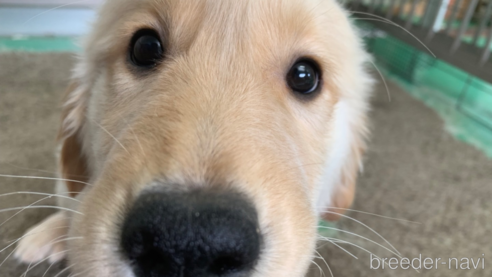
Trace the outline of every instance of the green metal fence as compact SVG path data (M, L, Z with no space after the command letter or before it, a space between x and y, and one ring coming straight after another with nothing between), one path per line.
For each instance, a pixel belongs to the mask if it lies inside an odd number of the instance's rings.
M413 47L376 28L368 22L358 24L365 35L366 42L368 49L374 56L377 64L387 77L403 86L405 90L437 111L446 122L447 129L460 139L470 143L485 151L492 158L492 84L485 81L442 60L437 59L427 53Z

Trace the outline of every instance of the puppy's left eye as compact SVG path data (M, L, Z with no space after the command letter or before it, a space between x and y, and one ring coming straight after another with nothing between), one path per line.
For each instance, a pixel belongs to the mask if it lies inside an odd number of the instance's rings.
M311 94L316 91L319 85L320 73L319 68L314 62L307 60L302 60L295 63L289 71L287 77L287 82L290 88L295 92L300 94L305 95Z
M150 67L154 66L162 59L164 51L160 40L158 35L152 30L140 30L133 37L130 49L130 54L132 62L136 65L140 67Z

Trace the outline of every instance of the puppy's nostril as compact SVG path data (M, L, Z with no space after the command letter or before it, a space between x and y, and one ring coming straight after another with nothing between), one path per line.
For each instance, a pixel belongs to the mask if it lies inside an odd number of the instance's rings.
M146 236L142 233L138 233L138 232L134 234L133 235L133 236L126 239L124 243L124 247L126 248L128 256L131 260L135 260L142 256L146 255L150 248L149 242L144 240L144 236Z
M239 271L245 266L243 262L237 258L236 258L229 256L224 256L216 258L209 267L209 272L216 275L221 276L225 274L232 273Z
M170 266L171 259L165 257L158 247L154 247L154 242L155 236L145 230L135 230L134 228L133 232L123 232L122 245L126 255L134 266L138 265L138 267L152 269L154 274L159 274L156 276L167 276L166 274L170 271L171 265Z
M242 196L230 193L206 192L193 192L191 193L161 193L145 194L138 198L126 219L122 231L121 244L125 255L132 263L136 276L141 277L195 276L212 277L245 276L254 266L259 256L261 237L258 231L258 225L256 211Z

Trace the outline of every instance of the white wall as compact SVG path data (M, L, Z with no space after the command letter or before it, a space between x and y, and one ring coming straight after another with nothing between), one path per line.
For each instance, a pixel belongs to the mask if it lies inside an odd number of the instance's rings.
M4 5L13 6L26 6L24 5L33 6L51 6L55 7L56 6L65 5L71 7L93 7L99 5L104 0L0 0L0 6Z
M27 36L79 36L84 35L88 31L90 24L95 19L95 13L94 9L88 8L70 8L66 7L55 9L48 7L36 7L0 6L0 36L14 37Z

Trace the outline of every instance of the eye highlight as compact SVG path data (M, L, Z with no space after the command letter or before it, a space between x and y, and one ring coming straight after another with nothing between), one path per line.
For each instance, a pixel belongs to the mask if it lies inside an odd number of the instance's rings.
M148 29L144 29L136 32L131 40L131 44L129 49L131 62L135 65L139 67L150 68L156 66L162 59L164 55L164 50L160 39L157 33L153 30Z
M317 91L320 83L320 73L319 66L313 61L307 59L303 59L296 62L291 68L286 76L287 84L295 93L303 95L310 95Z

